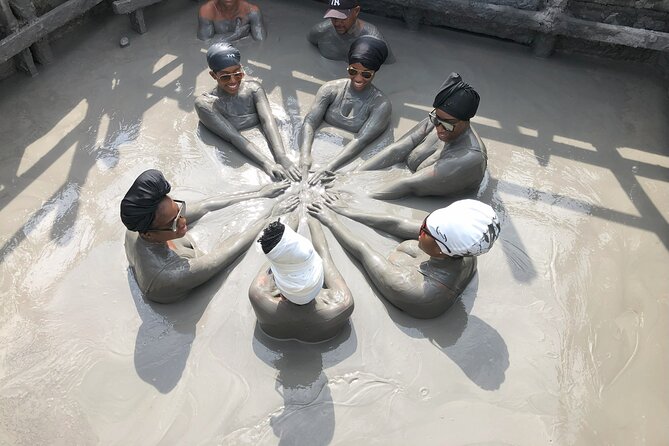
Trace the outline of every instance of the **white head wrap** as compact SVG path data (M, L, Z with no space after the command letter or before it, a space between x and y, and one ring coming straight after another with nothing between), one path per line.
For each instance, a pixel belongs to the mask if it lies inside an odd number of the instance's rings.
M275 282L282 295L293 303L300 305L307 304L315 298L323 287L324 275L322 260L309 240L297 233L286 225L281 239L277 245L266 255L271 263L271 268Z
M467 199L457 201L445 208L439 209L431 213L426 220L426 225L430 234L434 237L441 251L448 256L476 256L488 252L500 233L500 225L498 217L494 210L488 205L476 200Z

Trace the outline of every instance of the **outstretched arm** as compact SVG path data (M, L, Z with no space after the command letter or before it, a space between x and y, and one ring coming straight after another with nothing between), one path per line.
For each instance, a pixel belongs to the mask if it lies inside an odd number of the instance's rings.
M413 219L401 217L389 214L385 214L373 213L356 210L349 206L345 199L340 198L333 194L329 194L326 198L326 205L336 212L373 228L381 230L404 240L417 239L422 223L422 219ZM426 212L423 218L428 215Z
M199 119L203 125L223 139L231 144L246 156L256 163L274 180L281 179L282 175L274 162L265 156L257 146L248 140L219 112L215 108L216 96L205 94L197 98L195 102L195 106Z
M356 168L357 171L372 170L377 170L385 168L406 160L411 152L429 133L434 128L427 118L420 122L410 130L397 141L379 152Z
M305 179L312 162L311 152L315 131L323 121L325 113L337 94L330 82L320 87L309 112L305 117L302 128L301 134L300 157L300 168Z
M283 193L290 185L289 181L285 180L281 182L268 184L257 190L231 194L223 194L187 205L186 217L188 222L192 223L198 220L206 214L210 212L224 208L233 204L247 200L259 198L273 198Z
M263 41L266 36L266 30L263 22L263 18L260 9L255 9L248 14L248 16L250 27L250 32L254 40L259 41Z
M272 113L270 104L264 89L261 87L253 92L255 105L261 124L263 130L268 140L275 159L285 169L285 173L292 181L299 181L299 170L287 156L285 150L281 136L275 119Z
M362 151L368 145L381 135L389 125L392 112L392 107L390 101L385 99L379 105L374 107L370 115L354 139L346 145L342 151L325 166L313 175L309 182L313 185L319 182L324 173L328 171L333 172L348 162Z
M312 243L323 261L325 284L328 289L339 290L344 292L348 299L352 299L351 293L343 277L335 265L331 256L326 238L321 225L314 217L308 217L308 225L310 230Z

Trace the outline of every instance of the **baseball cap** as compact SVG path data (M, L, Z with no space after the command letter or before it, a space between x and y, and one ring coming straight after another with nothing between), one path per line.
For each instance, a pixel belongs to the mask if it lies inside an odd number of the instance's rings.
M323 18L347 19L350 14L352 9L359 5L357 0L329 0L330 9L327 10Z

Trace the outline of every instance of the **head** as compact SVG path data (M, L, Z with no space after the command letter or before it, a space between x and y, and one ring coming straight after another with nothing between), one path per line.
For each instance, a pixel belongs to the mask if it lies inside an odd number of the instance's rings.
M360 7L357 0L330 0L330 8L325 13L324 18L330 18L335 31L339 34L346 34L355 24L358 18L360 11Z
M277 221L272 223L266 227L258 241L270 262L274 281L281 294L289 301L298 305L304 305L310 303L319 294L324 282L324 273L322 260L309 240L298 234L291 228Z
M207 62L210 69L210 75L217 83L220 89L231 95L235 95L238 93L244 74L241 64L241 56L239 51L227 43L220 42L212 45L207 52Z
M171 198L167 195L172 188L160 171L152 169L144 172L137 178L126 194L121 203L120 210L121 219L128 230L138 232L145 240L155 242L162 242L183 237L187 230L185 215L185 203Z
M224 9L228 9L235 10L239 5L240 0L216 0L219 5L220 6Z
M376 73L385 61L388 55L388 50L387 46L383 40L370 36L361 36L352 43L349 50L348 57L349 66L347 71L351 80L351 85L356 91L361 91L367 88L371 83Z
M480 101L480 97L474 89L463 81L459 74L455 73L451 73L441 87L434 100L433 105L434 109L430 114L430 119L433 124L440 140L447 142L452 141L459 137L469 126L470 119L475 116Z
M468 256L476 256L488 252L498 237L501 229L498 217L494 210L488 205L476 200L465 199L457 201L447 207L434 211L426 217L419 231L419 247L427 254L435 258L458 258Z

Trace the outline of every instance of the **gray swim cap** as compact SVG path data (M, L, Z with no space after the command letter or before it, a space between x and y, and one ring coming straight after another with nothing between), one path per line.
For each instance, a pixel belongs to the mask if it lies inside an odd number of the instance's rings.
M216 73L226 68L237 65L240 65L241 57L240 51L227 43L220 42L212 45L207 52L207 62L210 69Z

